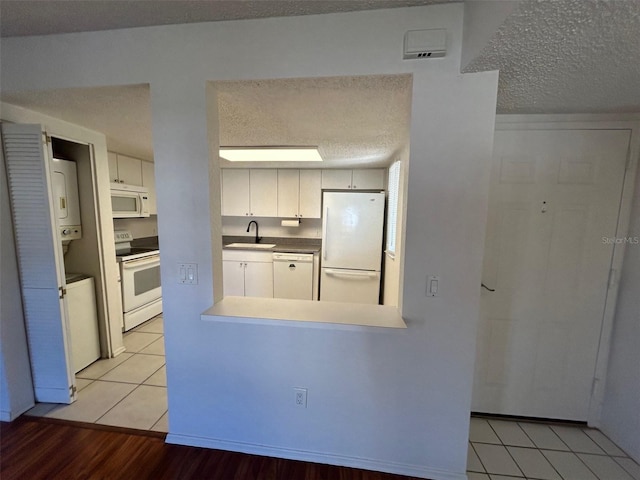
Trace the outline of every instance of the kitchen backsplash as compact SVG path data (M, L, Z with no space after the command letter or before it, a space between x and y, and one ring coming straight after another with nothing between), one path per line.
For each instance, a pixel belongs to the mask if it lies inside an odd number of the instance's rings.
M248 224L251 220L255 220L259 226L259 236L264 237L305 238L322 238L322 219L301 219L299 227L282 227L280 218L253 217L222 217L222 233L226 236L255 236L255 227L252 225L250 232L246 232Z
M157 236L158 235L157 224L157 217L156 215L145 218L133 218L115 219L113 220L114 226L114 230L128 230L132 232L134 239Z

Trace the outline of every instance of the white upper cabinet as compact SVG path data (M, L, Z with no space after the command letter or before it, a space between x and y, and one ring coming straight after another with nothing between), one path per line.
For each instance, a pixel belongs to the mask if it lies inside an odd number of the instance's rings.
M339 190L380 190L384 189L384 169L356 169L352 170L322 170L322 189Z
M321 170L315 170L279 169L278 172L278 217L285 218L321 218Z
M266 217L277 217L278 191L277 169L250 169L250 205L251 209L249 213L251 216Z
M300 177L300 171L296 169L278 169L278 192L277 217L298 217L299 209Z
M148 203L149 213L152 215L157 215L156 189L155 187L154 164L146 161L141 161L142 171L142 185L148 189L148 197L149 201Z
M242 216L249 215L250 211L249 174L249 169L223 169L221 174L222 184L222 215L229 216Z
M322 189L351 189L352 175L352 170L339 170L322 170L322 178L321 185Z
M383 190L385 185L384 179L385 175L385 169L354 169L352 172L352 189L361 190Z
M117 158L117 154L112 152L108 152L108 165L110 181L112 183L119 183L118 177Z
M242 216L277 217L278 189L277 169L223 169L221 177L222 185L222 216Z
M384 190L385 169L333 169L327 170L311 169L222 169L222 216L244 216L290 218L321 218L322 190Z
M141 186L143 185L142 178L142 161L138 159L119 154L108 152L110 182Z
M300 170L299 179L299 209L298 211L299 217L308 218L321 218L321 201L322 197L321 186L321 170Z

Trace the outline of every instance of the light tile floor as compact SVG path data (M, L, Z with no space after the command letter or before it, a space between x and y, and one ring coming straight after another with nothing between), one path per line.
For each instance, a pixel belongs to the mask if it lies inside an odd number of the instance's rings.
M640 480L640 466L602 433L598 430L585 427L511 421L477 417L471 417L470 440L468 450L467 472L469 480L511 480L515 479L556 480Z
M138 429L164 432L168 432L165 356L162 314L124 334L123 340L127 351L114 358L99 360L76 374L76 385L78 389L78 398L72 405L63 405L39 403L26 414L39 416Z

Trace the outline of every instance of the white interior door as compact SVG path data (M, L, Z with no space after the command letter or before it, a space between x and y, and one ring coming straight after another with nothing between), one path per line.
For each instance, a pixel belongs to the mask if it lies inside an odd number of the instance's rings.
M57 227L51 180L50 152L44 150L43 134L39 125L2 124L2 132L14 227L24 311L34 387L36 400L40 402L69 403L75 399L73 386L75 382L71 367L67 307L62 294L65 284L63 258Z
M483 283L495 292L483 288L472 409L480 412L576 420L587 420L613 249L613 245L603 240L615 236L630 135L626 130L537 130L533 131L496 131L483 275Z

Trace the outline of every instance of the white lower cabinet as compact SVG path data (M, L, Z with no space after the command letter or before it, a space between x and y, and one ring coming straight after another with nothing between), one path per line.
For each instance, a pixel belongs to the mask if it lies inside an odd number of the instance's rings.
M273 281L273 262L245 262L245 277L244 281L245 291L245 296L254 297L273 298L274 294Z
M274 294L273 281L273 261L271 252L260 252L241 250L225 250L223 253L223 287L225 296L245 296L252 297L273 298Z

